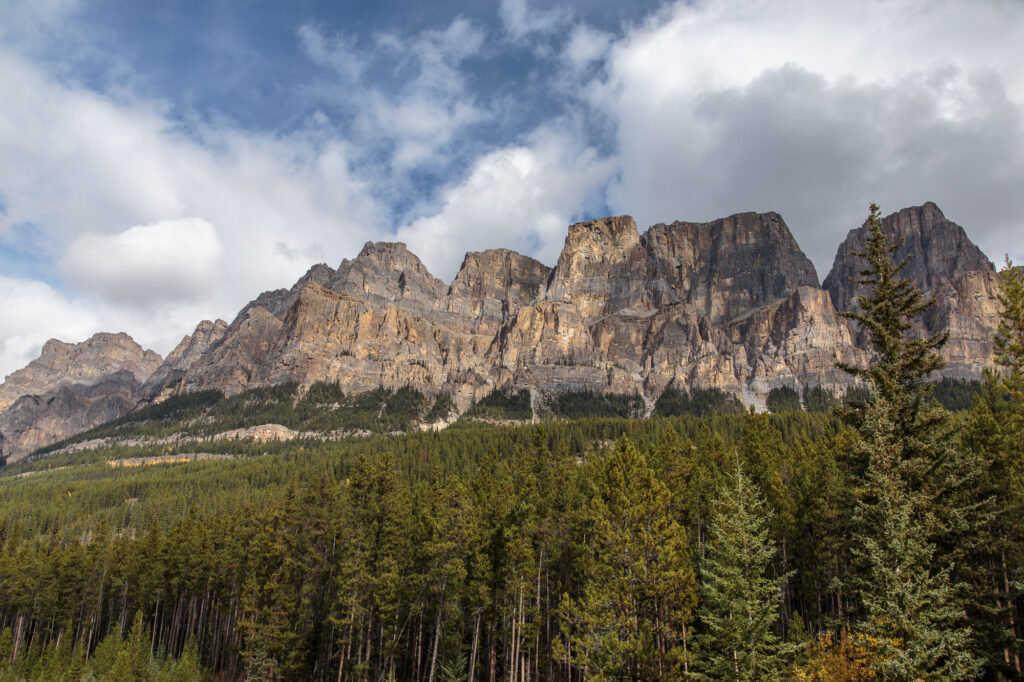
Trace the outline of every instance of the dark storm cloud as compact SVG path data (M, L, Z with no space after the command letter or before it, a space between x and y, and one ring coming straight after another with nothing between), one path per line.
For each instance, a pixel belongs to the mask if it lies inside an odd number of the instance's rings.
M960 220L993 259L1002 255L992 250L1021 248L1006 242L1024 215L1024 153L1020 111L1008 102L1004 87L994 75L964 79L954 71L914 75L887 86L858 84L849 79L830 85L823 78L793 65L764 73L745 88L704 94L696 105L695 117L712 136L712 141L695 156L680 155L705 186L693 196L694 210L701 215L714 215L747 208L781 211L824 278L842 234L862 221L869 201L878 201L887 212L931 200L937 202L952 219ZM966 79L954 112L943 98L947 85Z

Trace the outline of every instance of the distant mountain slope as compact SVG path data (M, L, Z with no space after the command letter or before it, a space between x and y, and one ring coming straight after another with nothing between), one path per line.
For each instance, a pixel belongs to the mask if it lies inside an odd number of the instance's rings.
M162 361L156 352L144 349L126 334L99 333L78 344L69 344L53 339L44 344L41 355L24 368L11 374L0 387L0 456L15 460L35 449L123 415L134 408L142 394L140 388Z

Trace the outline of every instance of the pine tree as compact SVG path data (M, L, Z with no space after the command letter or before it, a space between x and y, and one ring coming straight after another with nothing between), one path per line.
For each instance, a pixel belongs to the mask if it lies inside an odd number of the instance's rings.
M999 329L995 337L996 363L1005 368L1005 372L987 371L981 390L966 417L962 438L965 447L988 461L987 475L979 486L994 498L994 513L982 533L978 534L969 573L976 648L987 655L987 666L1009 676L1020 676L1024 668L1020 640L1024 632L1020 624L1021 586L1014 576L1024 564L1024 418L1024 273L1008 260L1000 273L1001 289L999 296L1002 307Z
M968 679L978 668L974 655L965 649L971 633L957 621L964 613L958 586L951 583L953 561L935 546L973 528L968 502L956 497L977 473L951 446L945 412L928 400L929 388L923 379L944 365L937 351L947 342L948 332L917 339L909 337L914 318L932 304L914 284L899 275L908 259L894 264L892 255L901 243L891 244L881 230L878 207L872 204L868 221L870 232L864 252L857 252L869 265L854 282L869 287L869 293L858 298L860 311L843 314L867 328L877 357L867 369L841 365L847 372L866 378L874 391L870 402L851 413L862 437L856 445L859 496L854 511L855 540L853 551L859 570L849 579L863 609L859 630L866 636L878 674L887 680Z
M580 600L563 599L563 629L570 630L572 659L588 679L603 680L677 679L687 665L684 638L695 602L695 582L684 529L672 518L669 491L625 436L597 473L597 485L588 514L591 530L585 572L587 581Z
M998 330L994 340L996 352L996 362L1008 370L1007 382L1011 387L1019 390L1024 387L1024 269L1014 266L1007 255L1004 268L1000 271L1001 289L998 298L1003 307ZM1024 396L1017 395L1018 400L1024 399Z
M789 647L780 641L774 630L778 620L782 585L786 576L769 576L769 570L776 550L769 536L769 514L757 487L743 472L738 462L730 485L721 490L712 515L707 553L701 578L701 606L698 613L705 632L701 636L700 673L709 679L745 681L781 679Z
M143 620L142 611L136 613L127 638L124 640L113 667L105 678L112 681L131 680L141 682L152 679L150 667L151 657L149 632Z

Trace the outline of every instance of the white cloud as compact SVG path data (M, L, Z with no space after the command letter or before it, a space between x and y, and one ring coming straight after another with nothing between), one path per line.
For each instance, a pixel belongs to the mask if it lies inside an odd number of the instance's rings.
M528 0L501 0L499 14L507 32L514 40L521 41L533 34L544 34L552 32L566 24L571 16L570 12L564 8L559 6L549 10L541 10L530 6Z
M31 360L38 356L44 342L50 338L57 337L76 339L86 338L96 326L97 318L92 312L70 303L61 293L44 283L32 280L0 276L0 299L4 300L3 315L3 331L0 335L0 377L4 377L27 364Z
M416 219L400 229L396 238L406 242L434 274L448 281L453 277L466 251L494 248L510 248L533 256L550 265L557 259L570 221L599 195L613 170L612 164L580 141L569 125L550 125L536 130L521 144L498 149L479 158L464 180L443 190L440 210L433 215Z
M613 37L607 33L593 28L585 24L577 24L573 29L563 51L563 58L574 71L581 71L594 62L603 60L608 50Z
M135 226L116 234L85 233L72 242L61 262L62 271L75 283L112 300L118 300L147 306L159 301L187 299L196 300L208 295L221 269L222 246L214 226L202 219L188 218Z
M94 330L125 331L164 353L202 318L228 317L262 290L289 285L315 261L337 262L386 228L386 221L364 182L351 173L349 145L315 128L279 135L244 132L225 124L197 123L189 134L176 125L160 104L91 91L77 84L59 82L26 60L0 49L0 80L4 85L4 106L0 108L0 189L4 210L0 217L0 239L17 224L19 239L32 241L44 263L62 263L69 277L92 288L93 301L75 298L78 307L88 308L99 322ZM204 248L192 252L196 262L187 266L181 248L172 253L191 278L169 288L170 271L154 264L159 243L169 250L175 238ZM141 293L161 288L151 314L120 311L128 289ZM83 249L108 260L89 269ZM75 331L56 324L46 338ZM216 235L205 233L197 219L216 226ZM5 322L0 339L18 336ZM195 301L200 285L206 285L202 301ZM217 241L225 257L217 263ZM155 266L151 268L133 266L133 260ZM78 341L83 337L67 335L63 340ZM66 251L74 243L81 253Z
M299 27L298 34L304 53L315 63L328 67L348 81L359 81L366 64L365 56L360 55L354 38L342 33L326 34L320 27L307 23Z
M933 199L987 249L1019 227L1024 205L1017 187L1024 185L1024 51L1024 4L1000 0L972 3L912 0L901 2L819 3L808 0L706 1L674 4L631 29L613 45L601 77L584 90L586 100L614 126L620 173L607 198L613 210L633 212L642 225L675 219L704 220L744 210L780 210L824 277L845 231L861 223L872 198L889 211Z
M141 345L164 354L180 341L183 335L191 332L198 321L211 317L208 302L153 301L149 306L129 306L88 296L70 295L40 281L0 276L0 297L4 301L3 327L0 331L0 379L5 377L39 356L44 343L52 337L68 342L80 342L101 331L113 332L126 331Z
M457 17L442 29L426 30L411 36L388 33L377 35L371 50L358 51L356 38L342 33L328 33L309 24L300 27L299 34L304 51L314 62L331 67L341 75L342 81L336 95L340 106L354 109L356 137L363 149L381 147L386 149L391 183L405 183L405 174L419 167L443 166L446 160L444 153L464 129L487 119L489 115L469 91L463 69L464 62L482 52L486 33L480 26L463 17ZM397 86L383 87L362 75L372 62L388 64Z

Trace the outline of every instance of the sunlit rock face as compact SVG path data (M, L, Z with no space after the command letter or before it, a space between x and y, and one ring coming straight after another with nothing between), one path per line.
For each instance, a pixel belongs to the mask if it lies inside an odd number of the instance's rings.
M9 408L24 395L59 397L47 410L34 397L6 416L5 449L36 446L106 416L118 416L133 406L209 388L233 394L252 387L287 382L333 381L349 392L410 386L430 395L448 392L461 410L497 388L640 393L650 406L665 388L718 387L758 405L772 388L818 386L841 390L852 382L836 363L867 365L872 352L866 336L836 311L853 308L859 289L848 280L865 266L853 253L863 247L867 227L852 230L838 250L834 267L823 283L777 213L742 213L710 222L657 224L641 234L629 215L572 224L554 268L504 248L468 253L450 285L438 280L403 243L368 242L356 257L337 266L315 265L291 287L263 293L244 307L231 323L203 321L162 361L123 335L100 335L78 345L50 342L39 359L12 375L0 389L0 403ZM896 255L910 257L904 273L937 301L920 319L915 334L949 331L946 375L976 378L991 361L993 334L998 322L997 277L991 264L960 228L931 203L900 211L882 220L887 235L904 240Z

